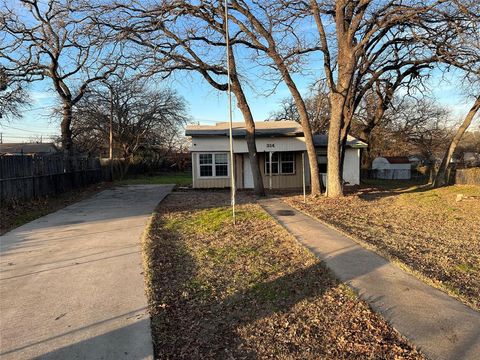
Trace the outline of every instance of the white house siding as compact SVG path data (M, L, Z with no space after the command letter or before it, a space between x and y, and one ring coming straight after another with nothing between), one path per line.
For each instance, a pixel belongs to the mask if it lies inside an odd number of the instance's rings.
M263 152L274 151L278 152L283 151L302 151L306 149L305 141L304 137L262 137L256 139L257 152L261 153ZM225 152L229 151L229 144L228 137L224 136L206 136L200 137L193 137L190 148L191 152ZM234 138L233 144L234 144L234 153L249 153L245 139L238 138Z
M346 148L345 155L343 171L343 179L347 185L360 185L360 149L352 148ZM327 183L327 176L326 172L321 174L323 183L326 187ZM307 173L309 174L309 164L307 155L305 153L305 157ZM309 185L310 181L309 177L307 174L307 185Z
M303 183L302 178L302 153L305 153L305 168L306 186L310 185L308 158L306 151L305 141L303 137L268 137L266 138L257 138L256 140L262 178L266 189L270 188L270 176L266 175L264 166L266 157L270 151L275 152L279 152L290 151L295 152L295 174L288 174L272 175L272 188L283 189L301 188ZM230 177L220 178L203 178L199 177L198 159L198 153L229 152L228 137L206 137L193 137L191 146L192 156L192 164L193 184L194 188L223 188L230 187ZM345 159L343 174L344 180L350 185L358 185L360 182L360 150L355 148L346 148ZM236 175L236 187L240 189L244 188L245 181L244 174L244 163L248 156L246 143L244 139L235 139L234 143ZM253 180L248 183L253 185Z

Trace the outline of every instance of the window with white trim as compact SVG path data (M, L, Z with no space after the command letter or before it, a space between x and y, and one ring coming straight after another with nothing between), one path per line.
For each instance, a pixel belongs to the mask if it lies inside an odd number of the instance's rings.
M228 153L199 153L199 177L228 177Z
M272 174L282 174L286 175L295 173L295 152L276 152L272 154ZM265 174L270 175L270 154L266 152L265 157Z

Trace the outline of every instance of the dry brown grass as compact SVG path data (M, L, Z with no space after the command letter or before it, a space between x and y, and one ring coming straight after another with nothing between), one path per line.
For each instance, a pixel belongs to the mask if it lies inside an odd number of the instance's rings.
M315 217L338 228L355 238L374 246L379 252L399 261L415 271L431 279L433 283L455 295L474 308L480 309L480 186L468 186L452 186L434 190L424 187L413 187L399 191L370 188L361 189L341 199L311 198L304 205L303 198L294 196L283 198L286 202ZM457 194L462 194L468 196L463 201L456 202Z
M277 359L373 359L423 358L410 346L379 316L374 313L345 286L338 282L315 256L304 248L257 205L247 197L241 195L236 228L232 227L227 193L218 192L212 193L191 191L171 194L160 205L150 225L144 246L155 351L158 358Z

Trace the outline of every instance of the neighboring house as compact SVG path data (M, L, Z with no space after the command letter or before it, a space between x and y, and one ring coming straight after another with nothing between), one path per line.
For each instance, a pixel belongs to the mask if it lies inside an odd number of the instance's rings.
M13 156L17 155L49 155L54 154L59 152L58 148L52 143L4 143L0 145L0 155L9 155Z
M408 157L398 156L396 157L378 157L373 160L372 165L372 171L374 169L375 177L379 179L395 179L399 180L404 179L411 179L411 163Z
M256 122L256 145L264 187L278 189L301 188L303 183L303 174L305 173L306 186L310 185L310 177L308 159L303 131L300 125L293 121ZM229 123L222 122L211 126L199 125L189 125L186 129L186 136L191 136L192 171L193 188L224 188L230 186L231 169L229 151ZM253 179L245 137L246 132L244 123L233 123L235 175L236 186L240 189L246 189L253 188ZM348 138L343 171L343 177L346 184L355 185L360 184L360 148L366 148L366 144L350 136ZM327 135L315 135L314 139L320 170L326 182L327 162Z

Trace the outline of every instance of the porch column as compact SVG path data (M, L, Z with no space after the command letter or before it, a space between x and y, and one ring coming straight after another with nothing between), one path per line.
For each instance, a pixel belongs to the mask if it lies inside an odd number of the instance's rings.
M269 155L269 176L270 174L269 179L269 189L272 190L272 154L273 154L270 150Z

